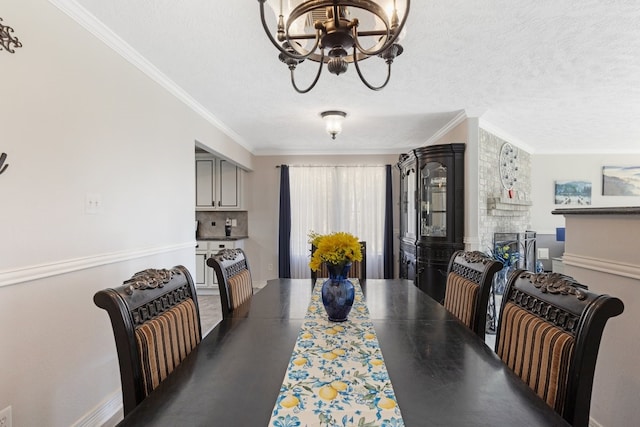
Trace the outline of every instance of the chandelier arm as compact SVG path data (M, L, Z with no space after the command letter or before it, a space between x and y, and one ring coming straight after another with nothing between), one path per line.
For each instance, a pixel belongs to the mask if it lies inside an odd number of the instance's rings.
M377 91L383 89L387 85L390 80L391 72L391 63L388 63L387 71L387 75L386 79L382 85L377 87L372 85L366 80L361 71L358 63L355 45L354 47L354 60L353 62L355 66L358 75L363 84L372 90Z
M314 45L307 53L302 53L294 46L298 45L294 42L293 44L291 41L297 39L294 37L289 37L287 30L286 34L286 40L289 44L289 45L298 55L286 51L280 50L290 57L295 59L302 60L309 58L315 51L318 47L320 43L321 39L320 34L321 36L321 31L317 29L316 33Z
M283 49L280 45L272 35L268 26L265 19L264 6L265 0L258 0L260 4L260 13L261 21L263 28L269 39L272 43L280 52L288 57L299 60L303 60L308 58L315 50L319 46L320 40L319 31L316 32L316 41L313 49L306 54L302 54L292 46L292 48L299 54L294 54ZM287 41L289 41L289 38L287 34Z
M308 92L313 89L318 81L322 71L323 66L324 54L324 49L321 49L321 57L319 63L318 70L315 78L308 88L302 90L298 88L295 82L294 71L296 70L292 69L290 70L291 80L292 85L296 91L301 94L304 94Z
M375 56L381 53L390 47L397 39L401 33L404 27L409 13L410 7L410 0L406 0L405 5L405 12L401 21L398 27L393 31L385 24L387 39L386 41L379 49L370 51L365 49L360 45L358 37L358 33L356 28L353 29L354 42L360 52L365 55L370 56Z
M387 49L387 48L392 45L388 43L391 37L395 36L390 31L389 27L386 27L386 36L387 42L384 43L379 49L375 50L368 50L363 47L359 42L358 33L356 28L353 29L354 48L355 46L359 52L367 56L375 56ZM395 40L396 36L392 39Z

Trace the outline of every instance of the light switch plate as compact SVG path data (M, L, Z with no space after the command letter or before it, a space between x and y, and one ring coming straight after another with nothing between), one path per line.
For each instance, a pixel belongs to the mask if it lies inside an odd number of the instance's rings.
M537 258L541 260L545 260L549 259L549 248L538 248L537 251Z
M85 214L89 215L93 215L101 213L102 209L102 199L100 194L94 193L87 193L85 196Z

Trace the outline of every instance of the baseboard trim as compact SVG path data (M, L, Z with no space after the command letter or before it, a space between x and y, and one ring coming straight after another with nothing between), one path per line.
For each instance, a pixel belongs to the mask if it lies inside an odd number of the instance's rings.
M562 258L562 262L567 266L577 267L614 275L640 280L640 266L625 263L621 263L613 260L608 260L582 256L565 252Z
M123 408L121 390L117 390L108 397L84 416L73 424L72 427L88 427L105 426L120 413L121 415ZM122 419L118 417L117 422L113 422L108 425L115 425Z
M116 252L100 254L92 256L63 260L37 265L29 266L11 270L0 271L0 287L13 285L26 282L45 278L110 264L144 257L164 253L190 248L194 248L195 252L196 240L178 244L134 249Z

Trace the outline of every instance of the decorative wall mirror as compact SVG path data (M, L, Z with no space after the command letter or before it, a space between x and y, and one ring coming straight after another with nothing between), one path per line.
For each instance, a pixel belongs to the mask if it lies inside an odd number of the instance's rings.
M518 169L518 154L516 149L509 143L505 142L501 148L499 156L499 170L501 182L505 190L512 190L517 179Z

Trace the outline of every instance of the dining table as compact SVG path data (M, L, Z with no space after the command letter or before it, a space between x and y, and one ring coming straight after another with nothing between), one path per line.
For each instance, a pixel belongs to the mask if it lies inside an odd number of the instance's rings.
M442 306L407 279L370 279L359 282L374 330L405 426L565 426L570 425L540 398L506 366L490 347ZM303 323L313 294L314 284L310 279L274 279L208 333L197 347L159 386L121 421L122 426L268 426Z

